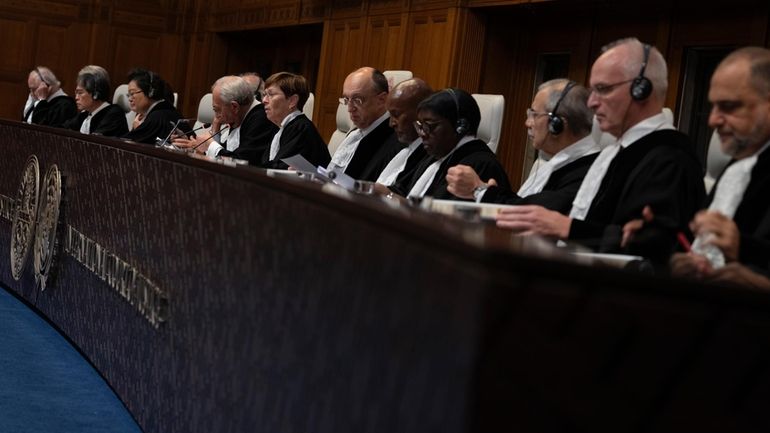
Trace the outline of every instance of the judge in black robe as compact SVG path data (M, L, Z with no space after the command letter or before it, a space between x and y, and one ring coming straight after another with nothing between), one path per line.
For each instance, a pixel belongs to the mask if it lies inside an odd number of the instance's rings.
M447 191L446 173L449 168L459 164L467 165L473 168L482 180L487 181L491 178L496 179L503 188L510 189L507 175L494 154L484 142L475 138L480 121L480 112L476 101L466 92L460 89L447 89L433 94L418 105L418 131L428 156L422 160L408 182L403 179L390 187L391 191L400 195L417 197L430 196L441 199L459 199ZM431 178L430 173L437 162L439 166Z
M271 159L271 150L269 146L263 155L261 165L266 168L279 169L287 169L288 165L280 160L300 154L309 162L315 166L326 167L330 161L330 156L327 145L323 140L312 122L301 112L296 111L294 116L279 131L280 135L276 134L277 140L277 154Z
M315 166L327 166L330 160L328 149L326 145L313 124L301 111L309 96L307 81L300 75L284 72L280 72L270 76L265 83L266 90L263 100L267 117L271 122L280 127L262 158L262 166L268 168L284 169L288 167L281 159L299 154Z
M124 111L118 106L110 103L111 87L109 75L105 69L96 65L88 65L80 70L76 79L75 102L80 113L65 124L67 128L86 133L114 137L119 137L129 132Z
M61 128L65 127L65 123L78 114L75 102L73 98L59 91L59 94L49 99L39 101L32 112L32 123L42 125Z
M599 154L595 153L577 159L552 172L541 192L522 197L511 190L496 186L490 186L483 195L481 202L520 205L532 204L539 205L566 215L570 210L576 194L590 166Z
M676 233L685 229L705 197L705 192L700 165L692 153L692 146L687 136L675 130L664 129L651 132L620 150L610 164L584 220L573 219L569 230L569 239L597 248L603 252L620 252L623 224L640 217L645 206L650 206L655 215L655 223L646 228L646 233L640 233L626 252L652 258L655 262L668 259L676 242Z
M133 128L121 138L140 143L155 144L160 140L164 140L169 134L181 116L171 103L164 98L167 92L167 85L161 77L151 71L136 69L129 74L128 93L130 106L137 114L133 124Z
M371 181L376 181L382 171L394 156L403 148L403 144L399 143L394 130L389 124L388 116L374 128L374 129L361 139L351 160L345 169L344 173L356 179Z
M243 120L240 126L239 141L238 147L231 151L226 149L227 141L221 144L225 147L218 152L216 156L227 156L248 161L250 165L261 165L263 156L269 149L270 144L274 135L275 135L279 128L269 120L266 115L264 106L260 103L251 108Z

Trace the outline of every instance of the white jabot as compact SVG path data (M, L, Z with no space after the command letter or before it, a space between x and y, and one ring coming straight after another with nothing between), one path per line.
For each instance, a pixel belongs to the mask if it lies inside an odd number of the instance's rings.
M583 138L561 150L547 161L540 164L531 172L529 177L519 190L517 194L521 197L526 197L533 194L540 193L548 182L553 172L569 164L582 157L599 152L601 149L590 134Z
M408 146L397 153L382 171L376 182L388 186L392 185L396 180L398 176L404 169L408 159L418 147L422 145L422 139L419 137Z
M80 128L80 132L84 134L90 134L90 130L92 117L102 110L109 106L108 102L103 102L97 109L92 112L89 112L88 116L84 120Z
M50 101L55 98L61 96L66 96L67 94L61 89L60 89L48 96L47 101Z
M729 218L733 218L751 180L751 173L758 160L759 155L770 146L770 141L757 152L751 156L735 161L727 167L716 185L716 189L709 210L718 212ZM693 252L706 256L714 267L718 268L724 265L724 257L720 250L716 251L717 247L709 244L710 233L701 233L696 238L692 246Z
M31 115L30 110L32 110L37 103L37 99L30 93L25 103L24 110L23 108L22 116L25 122L31 123Z
M288 114L282 121L278 131L274 136L271 143L269 158L269 162L275 159L280 149L280 139L286 125L297 117L303 113L299 110L295 110L295 111Z
M414 185L406 197L423 197L426 193L435 178L442 163L458 149L463 145L469 142L477 139L476 136L469 135L462 138L455 147L448 154L429 165Z
M569 217L576 219L584 220L599 189L610 165L622 147L626 148L630 145L653 132L659 130L675 129L672 123L662 112L638 123L626 131L616 142L606 145L591 166L588 171L573 202Z
M238 148L240 144L240 131L243 120L243 118L238 126L239 127L229 127L227 138L225 144L227 150L232 152ZM222 144L212 139L212 141L207 148L206 155L213 158L217 156L221 150L226 148ZM255 99L247 112L244 116L244 119L260 102L256 99Z
M340 169L344 172L354 155L361 140L380 125L383 122L388 120L390 116L387 111L365 129L352 129L340 144L335 152L327 169L330 170Z

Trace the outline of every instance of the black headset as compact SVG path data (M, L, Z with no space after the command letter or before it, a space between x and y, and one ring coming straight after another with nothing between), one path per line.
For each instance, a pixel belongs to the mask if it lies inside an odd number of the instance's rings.
M35 67L35 70L39 77L42 82L48 87L50 87L50 83L44 78L42 73L41 72L38 67Z
M149 81L149 91L146 96L150 99L154 99L155 95L155 88L153 83L154 79L154 75L152 71L148 71Z
M640 71L637 77L633 79L630 89L630 91L632 98L637 101L642 101L649 97L653 89L653 84L648 78L644 76L645 71L649 58L651 47L649 44L644 44L644 57Z
M547 127L550 134L555 136L560 134L564 131L565 123L563 119L556 113L561 103L569 92L576 84L574 81L569 81L562 91L553 108L550 112L547 113L548 117L548 123Z
M455 92L452 88L447 88L446 90L451 96L454 102L456 109L456 115L457 119L455 127L455 131L458 136L464 136L468 132L469 128L469 122L464 118L460 118L459 105L459 101L457 96Z

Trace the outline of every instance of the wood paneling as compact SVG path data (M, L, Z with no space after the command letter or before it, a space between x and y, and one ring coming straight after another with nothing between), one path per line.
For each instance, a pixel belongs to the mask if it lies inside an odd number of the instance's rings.
M454 8L441 10L416 12L410 15L407 32L407 41L405 49L405 69L413 71L414 75L423 79L436 89L446 87L449 83L450 58L452 57L453 47L451 43L455 35L455 22L456 14Z
M17 71L22 69L28 58L28 53L23 50L30 45L28 39L27 22L21 19L5 18L0 18L0 50L3 54L0 58L0 70L7 71Z
M365 39L364 58L363 64L377 68L381 70L397 69L401 67L403 63L403 50L405 37L405 33L402 23L402 15L397 15L376 16L368 18L367 35Z

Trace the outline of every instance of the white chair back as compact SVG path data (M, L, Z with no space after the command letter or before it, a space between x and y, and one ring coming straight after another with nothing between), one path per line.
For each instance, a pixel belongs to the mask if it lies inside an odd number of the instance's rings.
M302 111L308 119L312 121L313 117L314 103L314 94L311 92L308 97L307 101L305 103Z
M413 74L411 71L403 70L391 70L389 71L384 71L383 74L388 80L389 85L389 89L391 89L398 84L403 81L413 78Z
M496 153L497 148L500 138L504 112L504 105L505 103L503 95L479 94L473 94L472 96L478 104L481 114L481 121L478 128L477 137L486 142L492 151Z
M215 115L212 106L212 93L207 93L200 99L198 107L197 118L194 127L194 129L201 127L205 124L212 124Z
M347 111L347 107L339 103L336 114L336 120L337 128L332 135L328 144L328 148L331 155L333 155L339 145L343 140L347 134L354 126Z

